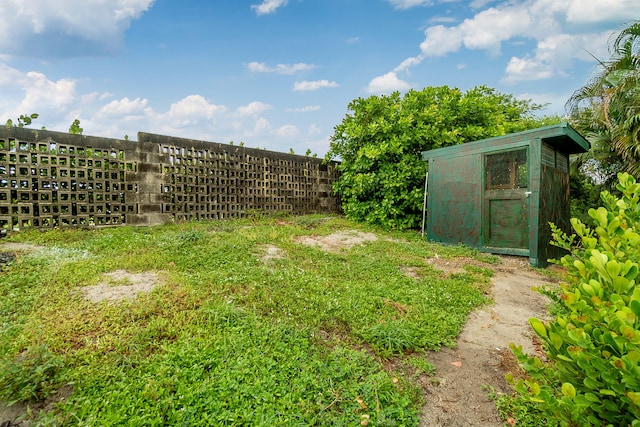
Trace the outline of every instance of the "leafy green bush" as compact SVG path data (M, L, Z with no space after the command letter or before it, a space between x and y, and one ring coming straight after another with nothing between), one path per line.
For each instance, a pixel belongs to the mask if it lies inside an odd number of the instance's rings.
M529 400L525 397L519 394L504 394L497 392L491 388L488 395L490 399L494 401L500 417L510 425L516 425L519 427L558 427L558 422L554 419L545 417L536 403Z
M515 348L515 354L531 378L515 382L516 389L541 407L548 416L554 417L567 426L605 425L620 426L640 426L640 289L635 282L639 273L640 251L640 186L629 174L620 174L617 188L621 193L620 199L604 191L601 196L604 207L588 210L593 223L593 229L574 218L571 222L576 234L568 236L554 227L554 243L571 252L559 262L568 269L567 282L562 285L561 301L564 307L552 322L544 323L537 319L530 319L531 326L545 343L548 362L522 354L521 348Z
M17 357L0 359L0 399L6 400L11 404L26 401L40 401L49 397L58 385L61 372L64 366L61 358L50 352L45 344L28 349Z
M340 178L334 185L334 191L340 195L344 213L351 219L398 229L415 228L419 226L422 216L424 179L427 166L420 156L422 151L444 147L529 129L560 121L556 118L535 118L532 113L541 107L528 101L519 100L484 86L477 87L464 92L457 88L441 87L425 87L419 91L411 90L402 95L398 92L385 96L374 96L353 100L347 108L351 111L335 129L326 159L340 158Z

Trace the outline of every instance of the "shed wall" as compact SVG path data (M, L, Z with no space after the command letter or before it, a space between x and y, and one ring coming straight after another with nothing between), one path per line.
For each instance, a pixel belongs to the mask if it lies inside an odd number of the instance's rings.
M482 160L479 154L465 156L433 158L429 160L429 173L427 219L427 233L430 240L446 243L463 243L470 246L477 247L481 244L482 234L481 200L482 188Z
M566 253L561 249L549 244L551 240L551 229L548 223L553 223L565 232L570 232L570 194L569 171L569 161L567 155L556 150L548 144L543 144L542 154L540 199L539 214L540 218L537 243L538 247L538 266L543 267L548 265L548 259L561 257Z

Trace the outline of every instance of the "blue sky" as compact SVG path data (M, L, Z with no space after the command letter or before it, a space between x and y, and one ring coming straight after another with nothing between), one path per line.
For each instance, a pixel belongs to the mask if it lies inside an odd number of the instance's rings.
M346 116L348 103L356 98L445 84L465 90L481 84L550 106L545 113L563 113L564 104L573 91L586 83L596 64L594 58L607 59L609 37L631 20L640 18L640 0L629 0L247 0L0 0L0 122L34 111L41 115L32 127L64 131L78 117L86 135L136 139L136 131L142 131L225 143L242 141L247 146L302 154L308 149L322 156L327 151L333 128Z

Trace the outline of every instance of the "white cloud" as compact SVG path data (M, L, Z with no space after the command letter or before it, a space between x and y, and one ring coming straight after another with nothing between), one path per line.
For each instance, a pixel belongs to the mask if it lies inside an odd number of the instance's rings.
M53 81L41 73L21 71L0 62L0 122L15 118L22 114L39 113L40 117L33 125L37 128L44 125L48 129L66 132L74 119L79 118L85 134L111 138L122 138L127 135L134 139L139 131L217 142L244 141L249 146L255 147L259 145L278 151L287 151L290 140L287 146L277 145L284 139L294 139L303 136L298 127L291 124L273 126L264 114L272 109L271 105L258 101L232 108L211 102L201 95L193 94L178 100L165 108L153 106L147 98L140 97L134 98L125 97L114 99L112 94L95 92L79 93L75 81L64 79ZM300 107L299 112L315 111L319 106ZM304 141L296 141L294 149L299 150Z
M37 108L38 105L48 104L58 107L63 106L71 102L75 97L75 93L76 85L75 81L68 79L61 79L54 82L50 80L42 73L32 71L25 74L30 86L26 88L26 95L21 105L25 108Z
M312 125L308 131L307 138L304 142L304 148L300 150L301 153L309 149L314 153L322 155L322 153L326 153L329 149L331 140L330 135L322 135L321 131Z
M268 104L256 101L255 101L245 106L238 107L236 110L236 114L239 116L245 116L258 115L272 108L272 106Z
M542 3L550 0L529 0L518 4L507 3L481 11L472 18L466 19L458 25L447 27L443 25L432 26L425 30L425 39L421 44L422 53L426 56L442 56L449 53L458 51L463 46L468 49L486 50L493 54L500 53L502 43L515 37L535 38L544 36L558 31L558 23L555 17L557 6L542 7Z
M263 134L271 130L271 126L268 120L262 117L261 117L256 120L253 130L254 131L248 135L254 135L252 136Z
M469 6L473 9L481 9L487 5L495 1L496 0L474 0L470 2Z
M340 86L335 82L324 80L319 80L315 81L302 81L294 83L293 91L314 91L323 88L334 88Z
M43 116L54 114L72 105L77 100L76 83L73 79L60 79L56 81L49 80L44 74L35 71L23 72L4 64L0 64L0 85L1 93L0 100L1 116L2 120L23 114L37 113Z
M349 44L354 44L359 42L360 40L360 38L358 37L352 37L350 38L349 38L345 41Z
M137 116L149 114L151 110L148 105L148 99L136 98L132 100L127 97L117 100L112 101L100 109L99 116L103 119L118 117L135 115Z
M540 41L552 36L566 34L578 36L583 33L571 32L570 28L563 28L565 22L576 24L585 24L617 22L625 22L629 16L640 16L640 2L633 0L573 0L560 2L555 0L527 0L519 2L505 2L498 5L481 11L472 17L455 26L436 25L425 29L425 39L420 46L424 56L440 56L457 51L461 48L485 50L495 54L499 53L503 42L517 38L523 38ZM587 27L585 31L590 32L593 27Z
M448 53L457 51L461 47L463 39L463 34L461 30L456 27L446 27L442 25L436 25L438 26L429 27L425 32L426 38L420 45L420 49L425 56L442 56Z
M509 84L521 81L539 80L551 78L555 76L565 76L576 60L593 61L591 54L601 58L609 57L606 48L610 31L598 33L574 35L560 34L550 36L539 41L535 50L522 57L512 57L506 67L504 81Z
M396 9L406 9L417 6L428 6L433 5L433 1L429 0L388 0Z
M279 8L286 5L288 2L288 0L265 0L260 4L251 6L251 9L255 10L257 15L259 16L261 15L274 13Z
M393 71L388 73L381 76L376 77L372 79L367 88L368 93L381 94L390 93L396 91L404 91L410 89L411 85L403 80L399 79L396 72Z
M307 135L310 137L313 137L321 134L321 129L315 124L311 124L308 129L307 131Z
M411 88L411 84L399 78L397 73L406 72L412 67L419 65L425 59L420 55L414 57L410 57L401 62L394 70L383 75L373 78L366 89L368 93L377 94L384 94L396 91L405 91Z
M410 57L406 59L398 66L393 70L396 72L400 72L405 71L411 67L418 65L422 62L424 58L420 55L414 57Z
M289 109L285 110L288 112L299 113L313 112L318 111L322 108L318 105L313 105L315 106L308 106L297 108Z
M513 83L519 81L538 80L547 79L553 77L554 73L550 66L531 58L522 58L512 57L509 62L506 68L506 74L505 81L508 83Z
M255 62L251 62L246 65L248 69L252 72L271 73L290 75L300 71L304 71L314 69L316 65L303 63L289 64L278 64L274 67L270 67L263 63Z
M459 21L457 18L445 16L435 16L429 19L430 24L431 23L438 24L449 24L454 23Z
M103 101L112 97L113 97L113 94L107 92L103 93L96 92L93 92L89 93L80 95L80 103L82 104L86 104L94 102Z
M491 8L483 11L476 15L473 19L463 21L459 28L462 35L462 40L465 47L469 49L473 49L486 50L493 54L499 54L502 42L510 39L515 36L530 36L533 25L533 20L531 16L515 7L502 10ZM540 23L539 26L545 26Z
M132 20L139 18L152 4L154 0L55 0L4 0L0 6L0 22L6 23L0 27L0 53L14 55L29 55L50 57L63 56L67 57L107 52L117 48Z
M631 16L640 16L640 3L636 0L570 0L561 2L556 0L529 0L501 2L478 0L472 4L476 7L484 7L491 3L496 5L480 11L472 17L452 26L436 25L428 27L425 31L425 38L420 46L422 55L426 57L440 57L463 49L483 50L494 56L500 55L506 41L514 45L521 45L524 41L536 43L535 49L510 59L505 70L505 82L546 79L555 76L566 76L576 60L592 61L588 52L600 57L608 57L606 38Z
M199 124L204 121L211 121L220 116L227 111L227 107L210 104L202 95L190 95L171 105L169 111L161 117L169 124L180 127L193 126Z
M0 88L11 88L16 86L23 87L23 88L28 86L24 75L22 72L5 64L0 63Z
M632 18L640 15L640 3L636 0L570 0L567 15L567 21L571 23L582 23L619 22L626 22Z
M276 135L283 138L292 138L298 136L300 132L299 132L298 128L294 125L286 125L279 127L276 131Z

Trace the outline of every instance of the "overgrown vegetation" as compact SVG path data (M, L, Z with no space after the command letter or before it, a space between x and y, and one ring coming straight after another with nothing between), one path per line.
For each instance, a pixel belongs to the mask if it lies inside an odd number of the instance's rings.
M83 129L80 125L80 120L78 119L74 119L74 120L70 126L68 132L71 134L76 134L80 135L83 133Z
M627 173L618 175L620 198L606 192L601 194L603 206L589 211L592 226L588 226L574 218L572 224L575 235L568 236L554 228L554 242L571 253L559 261L568 271L566 281L562 286L560 311L551 322L545 323L537 319L530 319L532 327L545 344L547 362L524 354L518 347L514 351L530 378L515 381L515 387L547 417L556 420L563 426L640 426L640 290L637 286L640 257L640 185Z
M591 79L582 87L575 91L567 104L571 124L589 140L592 147L590 151L573 159L572 179L580 191L572 192L575 213L584 218L589 207L595 206L592 202L597 199L600 192L606 190L616 194L617 174L624 170L640 180L640 79L640 21L635 20L630 22L610 39L609 59L598 59L598 65Z
M39 117L39 114L35 113L30 114L25 114L21 115L16 119L15 124L12 119L8 119L5 124L6 128L16 127L23 128L23 127L31 125L33 121Z
M402 95L397 92L387 96L372 96L366 99L358 98L348 105L349 113L335 129L327 159L339 158L340 179L334 184L334 191L340 195L344 212L351 219L398 229L417 228L421 221L425 172L427 167L421 156L422 151L444 147L529 129L558 122L558 117L538 118L533 114L541 107L481 85L464 93L460 89L444 86L425 88L419 91L411 90Z
M45 398L56 388L69 383L74 393L30 425L138 426L171 425L209 426L214 425L417 425L421 396L416 375L431 375L434 367L425 360L424 350L453 345L469 311L483 303L490 270L479 269L445 278L426 262L435 249L413 232L387 232L370 228L380 239L335 253L296 243L299 236L326 235L342 229L364 229L342 218L313 217L255 217L244 220L190 223L144 228L123 227L94 230L56 230L15 235L10 238L39 245L39 249L23 253L0 273L0 379L2 399L31 401ZM102 274L116 270L156 273L162 282L157 288L130 301L93 303L84 299L81 288L106 281ZM473 256L483 260L489 259L463 247L438 247L438 256ZM263 261L266 244L281 249L283 257ZM407 277L402 270L410 266L421 278ZM44 361L45 371L33 370L35 360ZM112 287L130 285L128 281L110 281ZM386 357L395 359L393 364L382 363Z
M0 358L0 396L4 396L10 404L21 401L43 400L50 396L59 382L63 365L62 359L49 351L45 344L29 347L13 358L4 357Z

